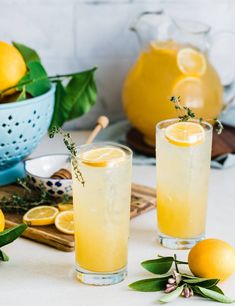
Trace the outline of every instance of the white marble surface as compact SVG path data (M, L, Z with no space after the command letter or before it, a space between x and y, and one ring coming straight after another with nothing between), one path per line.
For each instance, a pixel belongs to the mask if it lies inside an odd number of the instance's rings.
M4 248L11 260L7 263L0 263L1 286L0 293L1 305L8 306L90 306L96 305L109 306L144 306L159 305L155 302L159 297L160 293L141 293L128 290L127 284L141 278L146 278L151 275L144 271L139 265L142 260L153 258L158 254L167 255L172 255L173 251L162 248L156 241L156 212L152 211L132 220L130 230L128 278L122 283L107 287L101 287L85 286L76 280L74 274L74 254L62 252L46 246L21 238ZM207 237L214 237L223 239L235 246L234 234L235 230L235 191L234 187L235 173L235 167L224 170L211 170L209 194L209 206L207 228ZM133 170L133 182L155 187L155 168L151 166L135 166ZM49 140L46 136L40 145L33 154L34 156L56 152L66 152L60 138ZM181 298L174 302L174 305L215 305L214 302L207 301L196 298L185 300ZM235 298L234 288L235 284L235 274L230 280L221 285L225 293ZM87 134L75 132L72 137L82 144ZM178 258L187 259L187 251L177 251Z
M202 21L207 23L213 27L213 33L218 30L234 29L235 25L234 15L235 11L235 1L231 0L0 0L0 40L10 41L15 40L26 44L38 50L47 69L50 74L68 73L88 68L94 65L98 65L97 80L99 95L97 104L92 111L74 124L78 127L88 127L100 113L109 114L113 122L124 116L121 101L121 92L125 75L137 56L138 50L138 45L135 35L129 31L129 27L136 15L143 11L149 10L153 11L162 8L171 16ZM223 52L228 48L226 43L218 43L218 52ZM227 66L233 64L229 59Z

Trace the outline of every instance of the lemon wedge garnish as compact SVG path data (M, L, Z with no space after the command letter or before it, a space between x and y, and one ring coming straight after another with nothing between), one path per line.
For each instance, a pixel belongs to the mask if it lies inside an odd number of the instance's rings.
M183 74L190 75L201 76L205 73L207 66L206 60L204 55L202 53L191 48L183 48L178 52L177 57L177 64L180 70Z
M23 216L23 222L29 225L34 226L40 226L54 224L55 218L59 211L58 209L52 206L39 206L31 209Z
M83 163L90 166L97 167L104 167L109 165L118 163L124 160L125 158L125 152L122 150L118 148L110 147L103 147L101 148L96 148L83 153L81 157L83 159Z
M199 123L189 122L179 122L168 126L165 130L165 136L168 141L172 144L179 146L184 146L186 147L195 145L203 142L205 138L205 132L203 128Z
M67 210L69 211L64 211L59 213L56 217L55 221L55 225L58 230L66 234L74 234L74 215L73 211Z

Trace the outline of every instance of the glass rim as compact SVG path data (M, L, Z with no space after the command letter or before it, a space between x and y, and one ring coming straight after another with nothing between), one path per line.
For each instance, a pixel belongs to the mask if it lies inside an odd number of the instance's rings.
M106 146L115 147L121 149L128 154L126 154L126 158L127 160L129 159L133 156L133 152L128 146L118 143L110 141L98 141L100 142L96 142L88 144L84 144L76 146L77 152L78 154L77 159L83 161L88 161L88 160L79 156L80 150L83 149L91 149L97 147L102 147Z
M176 27L181 31L185 33L187 33L193 35L203 35L208 34L211 30L211 26L205 23L199 21L187 19L176 18L172 18L172 20ZM180 24L181 23L188 23L200 25L203 29L197 30L188 30L187 28Z
M207 127L207 129L205 128L204 127L205 133L209 133L213 130L213 126L209 123L207 121L203 121L199 122L199 121L194 119L186 121L180 121L180 119L178 118L171 118L173 119L169 119L163 120L161 121L156 124L156 130L160 130L161 128L160 126L165 123L168 124L166 123L171 123L171 121L173 125L173 123L182 122L191 122L199 124L203 126L203 125Z

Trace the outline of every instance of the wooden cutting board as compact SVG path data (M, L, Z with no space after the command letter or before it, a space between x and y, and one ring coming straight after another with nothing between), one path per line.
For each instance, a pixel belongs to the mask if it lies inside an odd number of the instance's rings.
M28 227L22 236L40 243L42 243L58 249L60 250L69 252L74 250L74 237L71 235L67 235L62 233L58 231L54 225L50 225L48 226ZM141 185L133 184L132 187L131 206L130 217L132 218L142 214L154 208L155 208L155 190L151 188ZM22 223L22 214L9 214L5 214L6 218L6 228ZM13 194L20 191L18 186L12 185L8 185L0 188L0 197L9 194Z

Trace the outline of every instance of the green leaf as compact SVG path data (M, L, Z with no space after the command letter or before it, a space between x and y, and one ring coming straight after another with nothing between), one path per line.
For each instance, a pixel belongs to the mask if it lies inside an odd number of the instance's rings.
M36 51L20 43L14 42L13 41L13 45L16 47L23 57L26 64L30 62L35 61L40 62L40 58Z
M5 262L9 261L9 257L8 256L4 251L0 250L0 260Z
M15 226L5 230L1 232L0 233L0 247L1 247L8 244L12 242L17 238L24 232L27 227L27 225L25 224L22 224Z
M196 286L196 289L203 294L201 295L203 296L213 300L223 303L231 303L235 302L235 300L220 293L216 292L216 291L205 288L198 286Z
M95 83L94 78L94 73L97 68L93 68L93 69L75 74L72 75L70 80L65 89L62 84L61 81L57 81L56 96L56 103L53 116L52 122L50 127L54 126L61 127L65 121L71 120L79 117L90 110L91 107L95 104L97 92ZM54 77L55 80L58 77Z
M22 90L17 99L17 101L22 101L26 99L26 86L24 86L26 85L22 86Z
M130 284L129 285L130 288L136 290L136 291L149 292L160 291L164 289L165 289L167 283L168 277L165 277L161 278L153 278L140 280Z
M66 92L65 93L65 89L61 81L59 79L56 83L55 102L54 110L52 119L49 130L54 126L61 127L66 120L65 114L62 110Z
M20 91L24 88L22 87L25 86L26 90L26 92L32 95L33 97L41 95L45 93L50 89L51 85L50 81L44 68L41 64L40 62L35 61L27 63L27 66L29 70L26 74L20 81L16 89Z
M161 258L155 259L145 261L140 264L147 270L155 274L163 274L167 273L170 269L174 260L174 258L172 257L165 257Z
M217 286L212 286L214 287L210 287L209 289L219 293L223 295L224 295L224 292Z
M196 278L183 279L184 282L190 284L200 284L200 286L207 288L215 286L219 281L219 279L212 279L204 278L200 278L194 277Z
M183 285L179 287L178 287L173 291L162 296L159 300L159 301L163 303L167 303L172 301L176 299L176 298L180 296L184 288L184 285Z
M95 82L94 77L94 73L97 68L93 68L93 69L79 73L72 77L70 81L66 87L66 93L64 110L67 114L67 120L71 120L80 116L89 111L96 101L97 91Z

